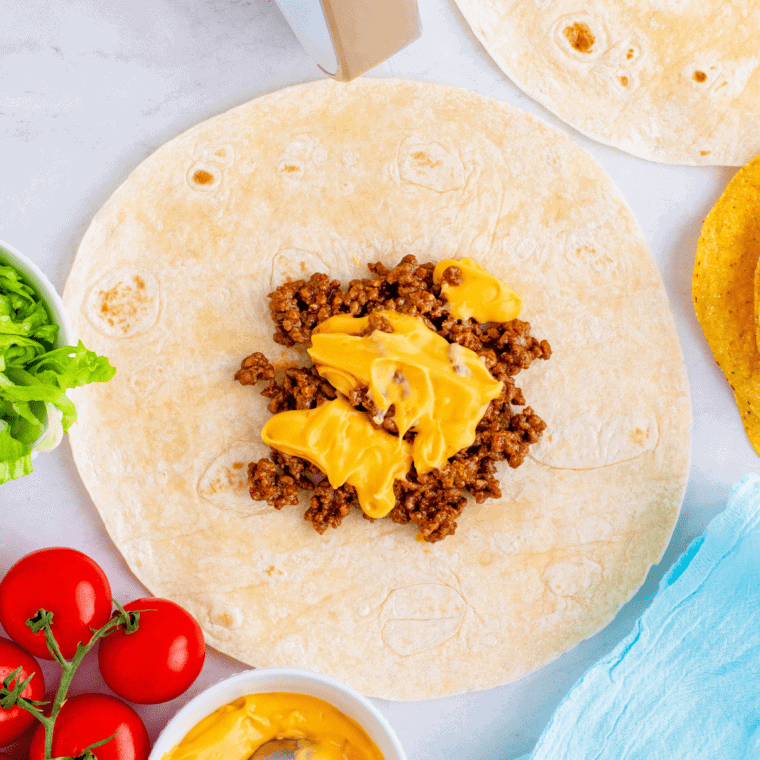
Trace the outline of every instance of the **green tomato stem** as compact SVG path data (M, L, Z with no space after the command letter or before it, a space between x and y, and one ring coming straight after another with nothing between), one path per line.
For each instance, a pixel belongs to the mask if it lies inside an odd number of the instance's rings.
M125 615L123 608L117 604L120 610L118 615L112 618L98 630L94 631L87 644L78 643L75 655L69 662L62 655L51 629L51 622L46 622L44 630L48 647L62 668L61 677L48 721L45 725L45 760L52 760L52 746L54 722L65 700L75 672L88 652L94 647L98 640L112 633L121 625L126 622L122 619ZM85 752L108 741L113 737L92 745Z
M1 705L0 709L18 706L30 713L44 726L45 735L44 750L44 760L79 760L83 757L97 760L91 750L103 745L115 737L115 733L107 738L88 746L79 758L62 757L52 758L53 731L56 719L66 699L74 674L84 658L100 639L121 628L130 633L138 629L139 613L150 610L132 611L128 612L116 601L112 600L118 611L109 621L98 630L92 629L92 635L86 644L78 643L75 654L70 661L64 658L51 628L54 613L40 609L33 618L28 619L27 624L33 632L44 631L47 646L54 659L60 664L62 671L58 688L48 717L38 707L47 703L27 699L20 696L34 674L21 684L18 680L20 668L4 680L9 682L16 673L16 686L12 689L4 682L0 682L0 698L9 703Z

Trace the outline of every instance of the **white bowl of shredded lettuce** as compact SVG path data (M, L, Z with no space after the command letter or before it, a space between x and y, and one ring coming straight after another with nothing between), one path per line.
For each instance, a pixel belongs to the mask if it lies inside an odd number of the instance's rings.
M57 446L76 419L76 410L65 392L70 388L111 379L115 371L106 358L87 350L80 341L75 346L73 331L62 302L53 285L35 264L15 248L0 240L0 484L32 473L32 459L40 452L50 451Z

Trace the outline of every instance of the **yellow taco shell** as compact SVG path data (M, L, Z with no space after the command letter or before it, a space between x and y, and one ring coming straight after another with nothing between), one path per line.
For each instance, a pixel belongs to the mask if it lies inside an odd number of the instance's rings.
M756 452L760 454L760 356L757 338L758 279L757 268L760 251L760 158L756 158L736 174L703 223L696 256L692 282L692 293L696 315L717 362L732 388L745 430Z

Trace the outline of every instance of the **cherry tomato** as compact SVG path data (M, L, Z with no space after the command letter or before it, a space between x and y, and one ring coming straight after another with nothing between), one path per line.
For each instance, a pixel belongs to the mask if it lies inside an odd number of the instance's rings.
M200 673L205 659L205 642L201 628L194 618L179 605L169 600L157 598L144 598L131 602L123 608L128 611L149 610L140 613L138 629L130 634L121 629L101 640L99 651L99 668L107 685L122 698L141 704L155 704L173 699L185 692Z
M150 743L146 729L137 712L120 700L108 695L90 693L72 697L66 700L57 717L53 734L52 757L66 756L75 758L81 755L88 746L116 734L109 742L91 751L100 760L147 760L150 750ZM29 752L29 760L44 760L44 727L40 724L32 740Z
M47 647L44 632L33 633L25 623L41 609L53 611L52 631L64 657L70 659L75 654L77 642L90 640L91 634L90 627L97 629L106 624L111 612L111 588L103 570L88 556L72 548L46 548L28 554L12 566L0 583L0 623L12 639L36 656L45 659L53 659Z
M35 673L33 678L21 694L22 697L33 700L44 700L45 688L43 674L38 663L28 653L8 639L0 637L0 683L19 667L23 668L18 678L11 683L11 687ZM5 746L20 736L36 719L21 707L15 707L10 709L0 708L0 746Z

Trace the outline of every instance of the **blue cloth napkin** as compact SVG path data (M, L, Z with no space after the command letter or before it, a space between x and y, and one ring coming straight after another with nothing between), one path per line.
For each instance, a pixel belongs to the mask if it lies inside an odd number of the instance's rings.
M726 509L711 522L703 535L694 541L661 582L658 593L629 636L579 680L557 710L529 758L535 760L723 760L760 759L760 477L749 474L733 486Z

